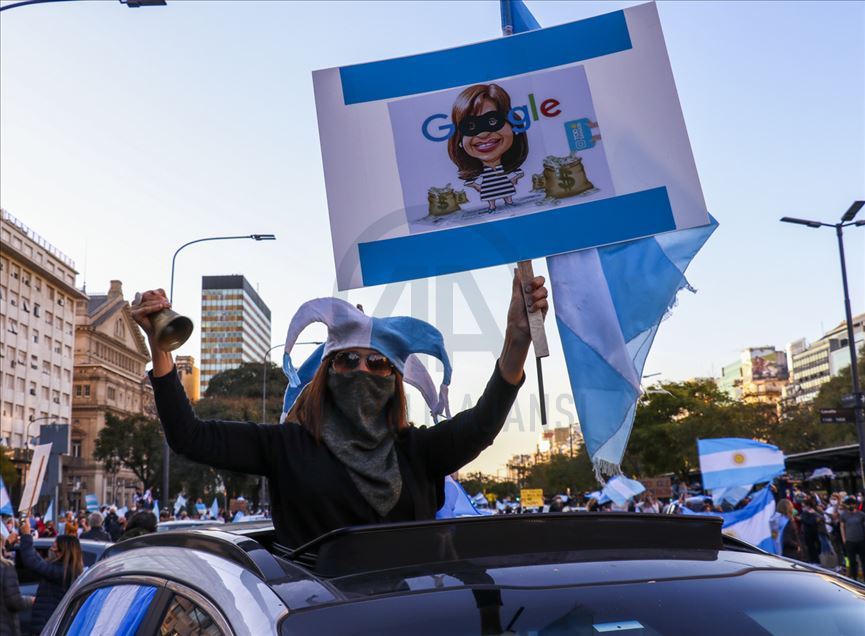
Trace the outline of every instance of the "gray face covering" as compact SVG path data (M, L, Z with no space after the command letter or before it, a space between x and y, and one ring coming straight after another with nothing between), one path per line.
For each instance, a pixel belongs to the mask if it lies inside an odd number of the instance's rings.
M388 428L385 409L395 390L395 376L381 377L361 371L338 373L330 369L327 381L329 403L333 406L328 409L321 433L323 441L330 451L346 466L353 481L364 498L380 516L384 516L396 505L402 490L402 481L394 442L396 438Z

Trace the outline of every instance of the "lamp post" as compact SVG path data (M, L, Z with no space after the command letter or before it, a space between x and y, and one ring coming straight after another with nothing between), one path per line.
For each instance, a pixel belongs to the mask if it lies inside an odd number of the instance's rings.
M173 302L173 297L175 266L177 255L185 248L194 244L208 241L250 239L257 241L274 240L277 238L272 234L252 234L250 235L222 236L206 237L187 242L179 247L173 254L170 278L169 302ZM170 451L166 436L164 436L163 443L163 485L162 496L165 501L168 501L169 483L169 473Z
M865 485L865 397L860 389L857 359L852 320L852 315L847 278L846 264L843 241L843 228L851 226L861 227L865 225L865 220L854 221L856 216L864 205L865 201L854 201L838 223L826 223L818 221L788 217L780 218L782 222L804 225L811 228L830 227L835 228L839 252L844 298L847 335L851 362L851 374L854 402L854 414L859 446L859 455L860 477Z
M118 0L119 3L130 8L138 8L146 6L164 6L167 4L166 0ZM30 5L63 2L70 2L78 0L22 0L22 1L0 7L0 12L10 9L22 7Z

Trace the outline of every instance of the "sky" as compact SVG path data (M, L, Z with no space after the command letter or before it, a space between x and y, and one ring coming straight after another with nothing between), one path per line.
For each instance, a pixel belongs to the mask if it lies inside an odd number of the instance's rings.
M284 2L168 0L168 6L130 9L110 0L97 0L21 7L0 14L0 205L75 261L79 286L103 294L112 279L121 280L127 299L139 290L168 286L172 253L185 242L206 236L275 233L277 242L212 242L186 248L177 258L174 307L199 324L201 275L245 274L273 312L272 344L280 344L295 309L306 299L335 294L335 278L311 75L314 70L442 49L500 36L498 2ZM707 207L721 225L687 271L696 294L683 292L672 315L663 323L645 368L652 382L715 376L746 347L768 345L782 348L799 337L813 341L844 319L837 243L833 231L778 223L782 215L834 222L865 189L865 2L658 2L662 27ZM353 291L346 296L377 315L411 314L440 326L453 359L452 409L468 406L481 394L500 348L510 290L510 267L501 266L459 275ZM498 441L466 469L498 473L512 453L533 453L540 433L535 371L529 363L526 383ZM564 425L576 421L558 334L552 319L547 322L552 356L543 361L550 423ZM529 0L525 3L544 27L579 20L640 3ZM853 313L865 312L865 226L844 234ZM411 417L421 424L426 417L418 394L410 394ZM178 353L200 357L197 332ZM321 340L325 328L313 325L303 336ZM536 273L546 274L544 261L535 260Z

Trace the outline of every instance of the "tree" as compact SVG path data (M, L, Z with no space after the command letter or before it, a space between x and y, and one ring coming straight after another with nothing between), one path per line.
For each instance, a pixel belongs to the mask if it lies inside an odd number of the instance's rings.
M122 418L107 412L105 427L100 431L95 444L94 459L103 462L108 471L113 472L122 467L131 470L143 484L145 489L154 487L161 473L162 457L162 429L158 420L139 415Z
M11 449L7 449L4 445L0 449L0 474L8 490L18 481L19 477L18 473L12 460L7 453L7 452L11 453Z
M583 447L576 452L574 457L563 454L553 454L548 462L538 463L531 467L526 477L525 483L527 488L540 488L548 495L564 493L569 489L574 493L595 489L596 483L592 467L587 451Z
M246 409L242 420L261 421L262 387L265 366L261 363L244 363L238 367L218 373L209 381L204 399L221 398L242 398ZM277 423L282 410L282 401L287 381L280 367L269 361L267 367L267 398L265 422Z

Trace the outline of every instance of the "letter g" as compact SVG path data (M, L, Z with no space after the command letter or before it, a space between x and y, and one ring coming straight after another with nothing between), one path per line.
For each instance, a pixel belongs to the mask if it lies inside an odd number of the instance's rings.
M433 114L424 121L422 127L422 133L425 138L429 140L438 142L447 140L455 133L455 126L449 123L444 125L439 125L436 130L444 134L440 136L434 136L429 129L431 122L437 119L441 119L448 120L447 116L443 114Z

